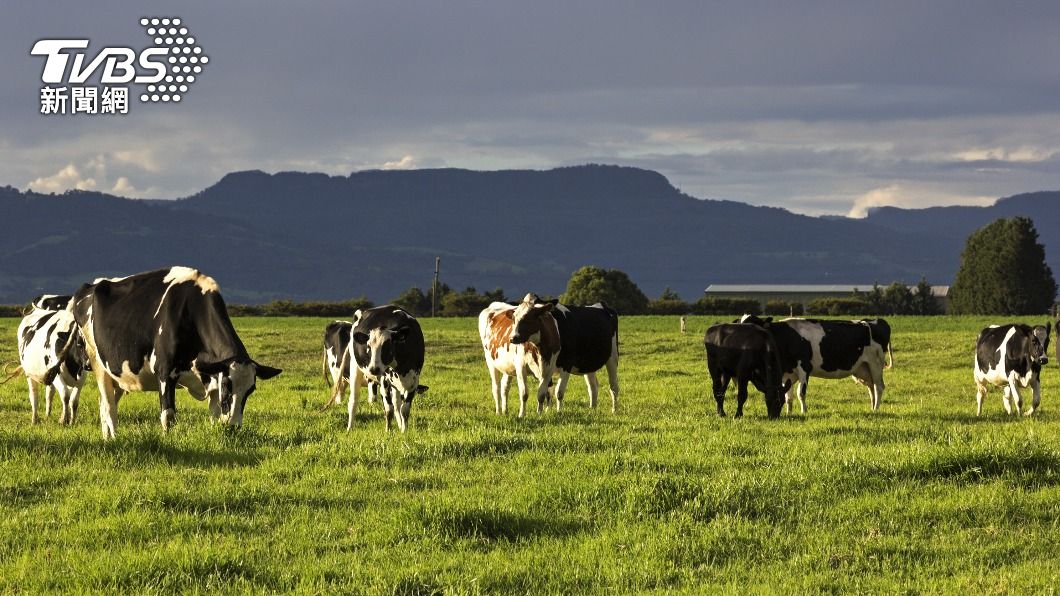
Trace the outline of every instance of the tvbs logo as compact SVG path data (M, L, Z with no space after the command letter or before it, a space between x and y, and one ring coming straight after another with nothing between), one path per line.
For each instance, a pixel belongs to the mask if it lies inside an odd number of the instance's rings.
M141 102L180 102L209 60L180 18L145 18L139 20L154 45L139 51L126 47L106 47L93 54L85 53L91 41L87 39L43 39L35 42L30 54L46 57L41 78L44 85L41 89L41 114L123 114L128 112L129 92L128 84L144 85L139 97ZM98 76L100 86L84 85Z

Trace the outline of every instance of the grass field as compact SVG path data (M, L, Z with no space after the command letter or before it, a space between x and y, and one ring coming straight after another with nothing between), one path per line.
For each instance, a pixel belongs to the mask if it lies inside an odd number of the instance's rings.
M102 442L94 380L86 385L77 426L63 429L53 417L31 427L23 381L0 386L0 590L8 591L270 591L395 593L620 592L651 590L747 592L1052 592L1060 582L1060 372L1053 360L1044 372L1042 409L1030 420L1005 417L999 391L992 391L981 418L976 418L971 368L975 336L988 319L894 317L895 359L880 412L870 413L867 391L850 380L811 380L808 412L767 421L761 395L753 392L742 420L715 417L701 338L707 325L724 317L690 317L688 335L679 335L676 317L627 317L620 322L622 403L612 416L604 390L599 411L588 411L584 383L573 381L562 411L522 419L494 416L486 370L472 319L424 320L428 361L421 381L431 390L415 402L410 433L386 435L380 405L363 406L354 432L345 433L345 409L318 412L327 395L320 368L323 319L236 319L236 326L257 360L286 369L280 377L261 384L248 403L244 428L231 434L209 424L206 405L178 392L178 427L166 435L160 431L157 394L131 394L121 401L117 441ZM0 319L0 361L14 360L16 319Z

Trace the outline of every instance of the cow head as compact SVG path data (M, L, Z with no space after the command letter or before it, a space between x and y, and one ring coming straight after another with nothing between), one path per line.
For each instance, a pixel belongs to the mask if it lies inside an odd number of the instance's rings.
M1050 327L1048 324L1044 326L1037 326L1033 327L1029 343L1029 354L1033 362L1042 367L1048 363L1047 353L1050 333Z
M539 341L543 323L543 317L549 316L558 301L553 301L541 303L535 294L529 293L516 308L513 314L513 331L510 337L511 344L519 344Z
M260 364L250 359L231 359L214 363L196 363L198 373L209 378L208 387L212 398L216 395L220 418L222 422L232 427L241 427L246 401L255 390L257 379L267 380L280 374L282 370Z
M354 351L364 354L364 362L357 358L359 366L375 379L380 379L387 370L396 366L396 346L407 341L411 328L407 325L401 325L395 328L378 328L367 331L355 331L351 336L352 341L359 349Z

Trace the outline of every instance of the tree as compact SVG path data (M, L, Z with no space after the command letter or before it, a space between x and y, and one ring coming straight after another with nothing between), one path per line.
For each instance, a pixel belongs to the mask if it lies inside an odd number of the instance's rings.
M433 288L429 289L426 293L417 286L413 286L403 292L392 300L391 303L400 306L415 316L419 317L430 316L431 312ZM447 295L452 292L451 288L447 285L443 283L439 285L439 299L437 305L440 314L442 307L442 303Z
M666 287L657 299L651 300L648 305L648 311L650 314L665 315L677 315L686 314L690 311L691 307L688 303L684 302L676 292L672 291L670 287Z
M932 292L932 287L927 281L923 276L913 292L913 309L912 314L921 315L935 315L940 314L941 309L938 301Z
M442 301L440 314L447 317L460 316L476 316L491 303L497 301L504 301L503 291L499 288L491 292L480 293L473 287L468 287L462 292L451 292L445 295Z
M621 314L642 314L648 310L648 298L624 272L614 269L607 270L593 266L585 266L574 272L569 280L566 291L561 298L562 302L569 304L590 304L601 301L605 302Z
M912 292L906 284L897 282L893 282L883 290L883 311L870 314L881 314L894 315L911 314L913 310L914 297Z
M961 256L961 264L950 292L951 311L956 314L986 314L1009 315L1042 314L1049 310L1055 299L1057 286L1051 270L1045 261L1044 246L1038 242L1038 235L1032 221L1024 216L1008 219L999 219L972 233L968 238Z

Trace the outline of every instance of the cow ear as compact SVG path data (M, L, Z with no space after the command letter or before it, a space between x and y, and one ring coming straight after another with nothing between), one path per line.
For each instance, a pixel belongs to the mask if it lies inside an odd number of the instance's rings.
M404 342L407 340L409 332L409 326L404 326L397 329L392 332L392 337L395 341L400 342Z
M537 304L533 307L543 313L551 311L555 305L552 301L544 304Z
M772 322L773 321L773 317L766 317L762 319L765 324L768 324Z
M558 298L554 298L550 300L549 299L548 303L553 305L554 306L558 305Z
M427 392L429 388L428 386L422 385L418 385L416 389L416 394L422 394Z
M274 368L254 362L255 370L255 376L260 379L265 380L270 379L278 375L282 372L282 369Z
M195 369L200 373L208 376L228 371L230 361L226 360L224 361L211 362L195 361Z
M366 344L369 338L368 334L361 332L356 332L352 334L352 336L354 341L359 344Z

